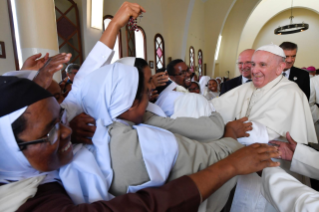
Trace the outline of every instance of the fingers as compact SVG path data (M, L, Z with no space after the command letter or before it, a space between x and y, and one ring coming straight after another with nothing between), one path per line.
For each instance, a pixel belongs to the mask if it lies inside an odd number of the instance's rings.
M31 60L35 60L41 57L42 54L40 53L33 55L26 59L29 60L30 59Z
M77 143L89 144L93 144L91 139L90 139L83 137L76 137L75 139L74 137L74 142Z
M289 132L287 132L286 135L286 137L289 143L291 144L295 144L297 142L293 140Z
M269 141L269 143L275 144L279 146L282 146L280 145L285 144L283 142L279 141L272 140L274 141Z
M280 158L281 154L279 151L275 151L273 152L265 152L261 154L259 154L259 159L262 161L267 160L273 158Z
M270 159L265 161L260 162L260 169L263 169L267 167L276 167L280 165L280 162L275 162Z
M78 130L77 135L83 137L93 137L94 133L95 132L90 132L82 130Z
M248 120L248 118L247 117L243 117L243 118L237 120L243 122L244 122Z
M278 148L274 146L270 146L266 144L262 144L257 148L256 149L257 153L262 154L260 153L269 152L274 152L278 151Z

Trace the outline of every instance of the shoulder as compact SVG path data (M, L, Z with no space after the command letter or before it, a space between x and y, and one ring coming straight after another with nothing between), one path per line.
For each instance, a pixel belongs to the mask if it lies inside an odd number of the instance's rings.
M292 66L291 71L295 73L293 74L299 75L304 77L308 77L309 79L309 73L307 71L294 67L293 68Z
M137 134L135 129L130 125L125 124L117 121L113 122L109 127L109 131L111 138L112 136L121 137L125 136L124 137L132 135L133 136Z
M234 78L228 81L224 82L224 85L227 86L233 85L236 84L236 85L241 84L241 76L242 78L241 74L240 76Z
M279 84L278 88L278 92L275 93L288 95L291 96L293 94L297 94L302 95L304 94L302 90L299 88L298 84L291 81L286 78L283 78L281 82Z

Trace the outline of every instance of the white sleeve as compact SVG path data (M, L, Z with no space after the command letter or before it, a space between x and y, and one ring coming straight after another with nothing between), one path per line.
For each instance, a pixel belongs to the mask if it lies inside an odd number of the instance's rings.
M237 139L239 143L243 144L244 145L250 145L254 143L267 143L269 142L269 138L266 126L259 123L255 121L251 121L252 123L252 130L247 132L248 133L251 135L248 137L242 137Z
M310 94L309 103L313 119L314 122L317 122L319 119L319 109L316 103L318 104L319 102L319 92L316 92L316 86L317 88L316 82L314 78L311 78L310 83Z
M319 152L312 148L302 144L297 144L292 160L290 170L297 173L304 175L311 178L318 179L319 179L319 165L318 161L319 157Z
M261 191L264 197L279 211L295 212L318 211L319 209L319 193L316 191L301 183L295 178L290 175L279 167L274 167L270 168L264 168L262 175L262 187Z
M82 110L80 94L80 87L81 83L86 76L95 70L105 65L110 63L114 54L114 51L101 42L99 40L89 54L80 68L78 72L75 77L71 90L68 95L62 103L61 106L66 109L67 113L68 120L72 120L75 116L83 112Z

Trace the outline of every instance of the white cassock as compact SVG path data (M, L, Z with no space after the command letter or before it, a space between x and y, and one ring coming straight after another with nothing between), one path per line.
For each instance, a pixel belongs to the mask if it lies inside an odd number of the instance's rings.
M258 136L251 136L247 138L243 138L245 144L253 143L263 141L263 143L278 138L285 138L286 132L290 132L293 139L300 143L305 143L312 142L317 143L317 139L308 102L306 97L296 84L283 77L281 75L260 89L256 89L252 82L244 84L228 92L222 96L212 100L214 106L217 112L221 114L226 123L235 119L246 117L258 126L256 129L253 124L253 130L251 135L262 134L261 141ZM260 211L273 211L275 210L263 197L260 192L262 183L260 177L255 173L239 177L231 211L237 212ZM280 159L281 167L286 170L290 170L290 162L281 160ZM307 180L300 175L291 173L299 180L308 183ZM268 137L267 141L264 137ZM261 133L265 131L268 133Z
M315 76L315 77L310 78L310 87L311 91L309 101L309 103L313 119L317 136L318 138L319 136L319 109L317 105L315 104L319 104L319 76Z
M304 211L319 211L319 193L311 188L308 187L302 184L296 179L280 168L267 168L263 170L262 181L262 193L267 200L279 211L293 211L297 212ZM291 166L290 170L304 175L315 179L319 179L319 166L318 162L319 156L319 152L305 145L301 144L297 144L292 160Z

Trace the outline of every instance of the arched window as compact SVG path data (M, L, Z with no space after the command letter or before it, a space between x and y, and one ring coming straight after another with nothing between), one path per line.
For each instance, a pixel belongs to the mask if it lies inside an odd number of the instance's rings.
M113 51L114 49L114 55L111 62L112 63L121 58L122 56L122 49L121 34L121 30L119 30L119 31L114 48ZM104 30L105 30L111 21L113 17L114 16L109 15L105 15L107 16L104 16L103 26Z
M189 50L189 70L192 72L196 71L195 70L195 51L193 47L191 46Z
M201 48L198 52L198 70L199 76L202 76L203 74L203 54Z
M127 56L130 57L135 57L136 50L135 49L135 32L134 30L130 30L127 25L126 29L126 33L127 45Z
M163 37L159 34L156 34L154 39L155 59L155 70L161 69L161 68L165 67L165 48L164 41Z
M147 60L146 43L146 36L145 32L142 27L138 26L138 31L135 31L135 54L137 58L142 58L146 60Z

